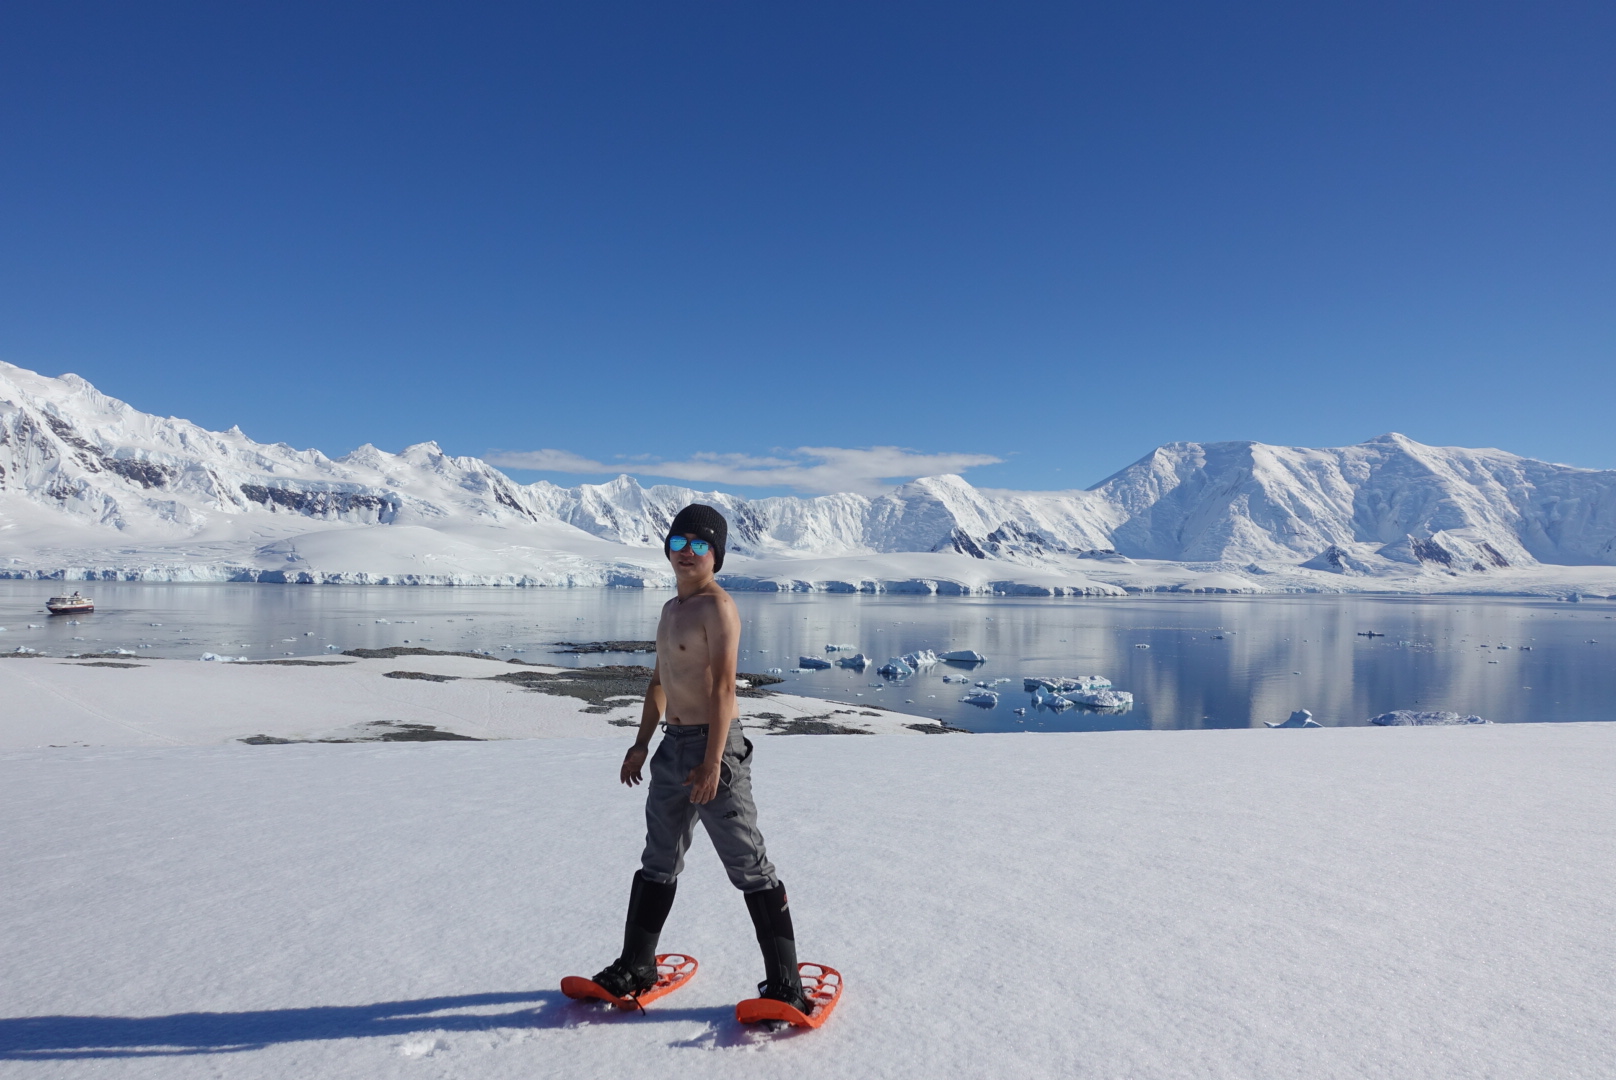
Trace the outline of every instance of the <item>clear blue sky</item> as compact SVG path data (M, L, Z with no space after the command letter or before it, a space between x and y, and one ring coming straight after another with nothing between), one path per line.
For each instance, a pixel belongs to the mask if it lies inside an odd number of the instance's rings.
M780 449L880 447L1003 459L965 474L985 487L1085 487L1165 441L1238 439L1339 446L1395 429L1426 442L1501 448L1589 467L1616 468L1616 6L1590 3L739 3L14 3L0 7L0 358L53 375L72 370L140 408L337 454L368 441L388 449L435 438L453 453L560 450L538 461L657 459L700 474L699 454L776 458L796 472L758 471L765 488L872 470L870 455L807 461Z

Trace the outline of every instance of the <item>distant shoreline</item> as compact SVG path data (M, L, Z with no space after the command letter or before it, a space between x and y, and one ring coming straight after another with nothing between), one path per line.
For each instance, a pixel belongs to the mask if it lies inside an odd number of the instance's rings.
M740 573L719 575L720 584L732 592L970 597L1098 599L1152 596L1350 596L1411 597L1434 596L1599 600L1616 600L1616 567L1543 567L1516 571L1491 578L1391 580L1374 578L1324 583L1297 581L1267 582L1234 578L1231 571L1216 572L1221 581L1204 580L1210 575L1185 567L1190 581L1134 582L1058 581L1058 575L1039 570L1027 575L1031 581L1010 577L973 583L938 577L886 578L760 576ZM71 567L26 570L0 569L0 581L76 584L240 584L391 587L672 590L672 583L647 573L615 572L598 581L591 575L565 575L560 579L531 575L393 574L358 571L264 571L246 567L191 566L152 568L110 567Z

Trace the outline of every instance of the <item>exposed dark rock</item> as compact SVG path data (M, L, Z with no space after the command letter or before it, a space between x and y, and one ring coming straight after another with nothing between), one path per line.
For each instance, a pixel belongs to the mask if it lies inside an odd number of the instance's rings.
M384 673L383 677L396 679L430 681L439 683L452 681L456 681L460 677L419 672L399 670Z
M970 556L979 559L986 559L987 555L970 535L962 529L956 527L952 532L935 546L932 550L937 552L946 551L952 551Z
M176 474L176 470L156 462L129 458L108 457L103 459L104 464L114 472L128 480L138 483L144 488L164 488Z
M373 721L364 726L375 731L366 734L348 738L294 739L275 737L262 734L240 739L240 742L251 745L284 745L304 743L345 744L379 742L486 741L477 738L439 729L435 725L415 724L397 724L390 721Z
M392 659L407 656L459 656L499 662L499 658L481 653L461 651L446 651L406 646L396 646L377 649L367 649L359 648L342 651L341 655L363 659Z
M864 730L835 723L830 720L831 712L814 716L791 718L778 717L768 720L763 726L770 735L868 735L873 733Z
M635 665L610 665L601 667L569 669L558 673L531 671L508 672L493 676L494 680L512 683L534 692L573 697L589 703L588 711L609 712L615 707L606 704L608 699L644 698L654 669Z
M591 703L586 712L607 712L619 707L605 704L610 699L643 699L655 669L638 665L607 665L596 667L570 668L560 672L520 671L503 673L492 677L498 681L509 682L535 692L574 697ZM738 677L753 683L750 689L736 689L737 697L768 697L769 691L759 689L760 685L783 682L778 676L742 673Z
M291 488L244 484L239 488L247 499L273 509L282 508L308 516L326 518L353 515L363 520L390 523L396 515L400 505L395 499L386 496L354 492L323 491L303 491Z
M1452 554L1435 541L1430 539L1420 539L1410 537L1412 551L1416 558L1423 562L1433 562L1451 567L1453 560Z
M432 725L412 724L403 724L394 729L380 734L379 741L392 742L466 741L484 741L477 738L439 729Z
M95 662L79 663L74 666L123 669L132 668L141 668L149 665L144 664L104 661L93 661Z
M571 654L590 654L608 652L647 653L656 651L656 641L634 640L583 642L554 642L553 652Z
M305 659L295 658L293 659L282 659L251 661L236 661L239 665L248 666L288 666L325 667L350 666L354 661Z
M971 734L970 730L951 726L939 720L935 724L919 723L904 724L906 728L927 734L945 734L954 733Z

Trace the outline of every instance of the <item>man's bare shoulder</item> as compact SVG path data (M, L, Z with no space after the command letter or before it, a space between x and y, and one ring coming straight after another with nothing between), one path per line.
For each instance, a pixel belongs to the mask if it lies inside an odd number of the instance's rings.
M683 609L706 617L715 616L722 617L737 611L736 605L728 593L715 583L686 599L682 603Z

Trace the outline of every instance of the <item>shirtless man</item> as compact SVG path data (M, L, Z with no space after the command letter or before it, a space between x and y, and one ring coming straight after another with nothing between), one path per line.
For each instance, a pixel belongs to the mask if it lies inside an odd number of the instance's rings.
M621 957L593 978L597 985L620 997L641 993L656 980L655 952L698 817L702 821L733 885L743 892L764 959L765 977L758 996L782 1001L808 1013L797 968L794 934L786 893L766 855L750 787L751 742L741 733L735 691L740 621L733 599L714 581L724 557L728 523L715 508L694 503L680 511L670 526L664 549L677 577L677 596L664 605L657 632L657 666L647 692L639 731L620 768L620 782L631 787L641 783L653 732L665 715L664 736L651 760L646 808L647 838L640 869L633 879Z

